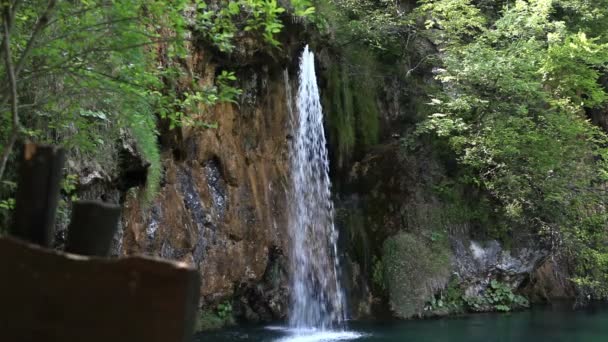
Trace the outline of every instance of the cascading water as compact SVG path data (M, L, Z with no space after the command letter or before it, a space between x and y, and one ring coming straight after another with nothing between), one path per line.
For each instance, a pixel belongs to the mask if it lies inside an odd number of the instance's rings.
M314 56L307 45L300 60L299 85L296 101L296 110L292 116L292 133L293 139L291 149L292 186L290 204L290 218L292 277L292 303L289 319L290 327L298 329L309 329L324 330L342 327L345 315L345 306L338 276L339 262L337 254L337 233L333 222L334 211L330 190L329 167L323 123L323 115L314 67Z

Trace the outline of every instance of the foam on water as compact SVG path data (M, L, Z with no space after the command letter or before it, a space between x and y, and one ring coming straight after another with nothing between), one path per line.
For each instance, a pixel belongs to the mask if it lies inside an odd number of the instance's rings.
M280 331L285 333L288 335L276 340L276 342L322 342L345 341L357 340L365 335L356 332L344 331L333 331L313 329L308 329L302 328L298 329L274 326L270 326L265 329L276 331Z

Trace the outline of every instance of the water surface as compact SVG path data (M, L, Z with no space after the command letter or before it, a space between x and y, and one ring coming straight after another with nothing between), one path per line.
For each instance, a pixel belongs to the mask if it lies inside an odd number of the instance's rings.
M485 314L471 315L457 318L383 323L367 323L361 322L351 323L346 332L333 332L295 331L279 327L253 327L228 330L210 334L200 334L198 341L234 342L238 341L315 342L346 341L369 342L376 341L391 342L395 341L406 342L494 342L540 342L544 341L559 342L608 342L608 306L596 307L584 310L573 311L565 307L553 308L549 307L537 308L529 311L506 314Z

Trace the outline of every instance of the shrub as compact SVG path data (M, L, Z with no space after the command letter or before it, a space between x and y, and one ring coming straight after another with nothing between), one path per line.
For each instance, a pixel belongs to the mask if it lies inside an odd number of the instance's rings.
M383 247L384 275L389 294L391 308L398 317L408 318L422 313L425 303L436 291L445 287L449 278L449 249L446 242L428 242L416 235L403 232L386 240Z

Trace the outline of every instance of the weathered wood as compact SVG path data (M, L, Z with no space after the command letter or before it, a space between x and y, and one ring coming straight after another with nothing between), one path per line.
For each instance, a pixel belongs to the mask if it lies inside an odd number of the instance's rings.
M108 259L86 257L67 254L46 249L9 238L0 238L0 341L23 342L39 341L50 342L141 342L191 342L194 320L199 293L200 281L198 271L182 263L168 262L144 258Z
M33 144L25 144L23 159L20 166L18 180L18 186L16 196L16 206L13 218L11 234L24 240L44 246L51 246L54 234L55 215L59 198L60 187L62 176L62 171L65 159L65 154L63 150L50 146L40 146Z
M110 250L113 237L117 229L120 216L120 207L97 201L79 201L74 203L72 211L71 221L68 230L68 238L66 246L66 252L71 253L92 256L108 256Z

